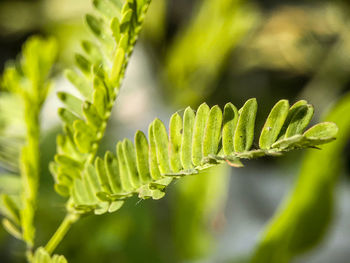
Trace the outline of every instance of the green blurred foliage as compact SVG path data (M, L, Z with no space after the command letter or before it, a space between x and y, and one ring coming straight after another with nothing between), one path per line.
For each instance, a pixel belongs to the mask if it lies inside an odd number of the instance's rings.
M337 104L333 106L331 111L324 120L335 122L339 128L339 133L337 139L334 143L321 147L320 151L309 150L306 154L304 158L300 174L296 182L294 188L288 195L287 199L283 201L281 207L267 227L251 262L290 262L291 259L313 247L321 241L333 216L334 210L334 193L343 160L343 153L348 141L350 137L350 117L348 113L350 110L350 94L346 94Z
M177 252L177 262L181 262L185 260L194 259L207 256L213 252L215 244L213 238L213 234L218 233L225 227L224 205L226 201L229 182L229 168L225 165L211 168L195 176L179 181L175 189L175 197L172 204L173 229L172 234Z
M170 92L175 103L183 102L191 105L200 103L203 98L207 96L212 92L212 88L218 80L218 77L224 66L231 52L252 28L257 21L258 17L258 12L249 1L239 0L207 0L201 2L198 12L184 28L179 30L178 35L169 48L166 55L165 69L167 77L167 85L171 88Z
M326 109L349 89L350 50L348 13L349 9L347 1L300 1L296 4L284 1L213 0L189 1L153 0L140 48L147 47L151 68L156 77L161 79L158 91L176 107L196 106L203 101L224 105L228 100L240 104L248 98L254 96L265 103L261 108L261 114L268 111L278 98L306 99L314 104L317 113ZM159 202L131 200L116 214L99 217L87 217L74 227L58 250L73 262L124 262L186 262L196 259L204 259L215 250L215 229L224 227L225 215L224 211L228 185L227 168L211 171L203 181L196 177L189 178L173 185L167 199ZM294 189L263 232L263 237L255 253L260 257L254 262L289 262L290 258L318 244L327 232L334 209L334 189L338 177L335 173L344 169L343 150L347 142L349 123L346 119L348 106L347 95L326 119L336 121L340 128L339 138L335 143L322 147L322 151L311 150L307 153ZM57 38L60 48L60 65L66 67L74 63L74 52L81 50L79 40L90 38L85 31L81 17L92 8L88 0L75 1L65 0L19 1L0 1L0 40L9 41L34 32L53 35ZM41 195L36 224L41 227L36 239L42 244L47 241L64 213L63 201L52 192L53 181L47 170L48 162L53 159L55 130L47 132L42 144L42 179L40 191ZM19 251L23 249L18 243L6 236L0 231L1 259L5 262L22 262ZM18 110L9 112L10 99L6 98L6 102L0 101L0 111L6 110L5 118L16 115ZM16 189L17 185L7 180L0 188ZM16 124L9 134L13 136L24 131ZM6 146L7 137L1 137L1 147ZM15 150L21 144L20 140L10 147ZM304 235L304 228L311 229L310 235ZM0 131L7 120L0 119ZM10 159L19 154L15 151ZM235 262L245 262L238 258ZM8 254L14 248L16 252ZM295 165L291 160L290 166Z

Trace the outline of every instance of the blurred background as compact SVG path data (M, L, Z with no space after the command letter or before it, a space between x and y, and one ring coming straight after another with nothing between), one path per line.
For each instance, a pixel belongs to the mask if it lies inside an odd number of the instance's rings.
M104 140L100 151L113 150L117 141L125 137L132 138L137 128L146 132L149 123L157 116L167 124L171 114L188 106L196 108L203 102L223 107L228 101L240 107L249 98L256 97L259 103L257 130L261 128L270 109L281 98L289 99L291 103L304 98L315 106L314 122L325 119L335 121L342 130L333 146L319 150L298 151L279 158L266 158L245 162L246 168L217 167L197 176L180 180L170 186L166 197L159 201L143 201L133 198L117 213L83 218L74 226L58 249L71 262L248 262L264 245L264 233L273 227L283 213L287 213L288 223L279 229L274 242L266 250L281 251L284 243L293 255L293 262L324 263L346 263L350 256L350 160L349 149L350 127L350 112L335 109L350 107L350 4L344 0L315 1L259 0L153 0L147 18L140 40L133 55ZM61 128L56 112L59 104L55 94L58 90L70 90L74 88L62 76L62 69L73 67L74 53L81 50L80 40L91 38L82 16L93 11L90 0L0 0L0 73L8 60L16 58L25 40L33 34L56 36L61 50L55 70L55 84L42 115L43 134L42 147L42 178L37 219L38 231L38 243L45 243L55 230L64 215L64 200L53 191L53 180L47 168L55 152L55 137ZM10 237L0 228L0 262L23 262L23 244ZM295 198L308 192L308 199ZM293 233L294 237L289 239L283 233ZM271 261L254 260L263 263Z

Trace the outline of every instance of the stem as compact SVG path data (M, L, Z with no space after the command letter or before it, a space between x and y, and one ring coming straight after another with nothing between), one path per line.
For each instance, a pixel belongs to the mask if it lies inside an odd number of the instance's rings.
M79 215L77 214L67 214L62 222L54 234L48 242L46 246L45 245L45 250L50 254L52 254L56 248L63 239L70 228L79 218Z
M33 253L31 249L27 248L26 253L27 262L32 262L33 257Z
M21 162L22 164L20 168L21 172L21 177L23 188L21 197L23 205L23 207L20 212L21 214L21 223L23 234L23 239L27 245L27 254L29 258L34 244L35 233L34 218L37 201L37 196L39 181L39 168L40 164L39 155L40 125L39 121L40 107L38 102L27 98L25 101L25 113L24 111L26 127L26 142L21 151Z

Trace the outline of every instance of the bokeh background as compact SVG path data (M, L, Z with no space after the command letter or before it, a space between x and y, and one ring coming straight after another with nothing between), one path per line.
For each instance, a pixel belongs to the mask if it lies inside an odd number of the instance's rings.
M122 90L117 100L101 150L114 149L116 142L125 137L132 138L136 129L147 130L147 125L157 116L166 123L171 114L188 106L195 108L203 102L223 107L229 101L240 107L249 98L256 97L259 104L257 127L261 128L264 119L273 105L283 97L293 102L302 98L313 104L315 108L314 122L319 121L340 102L349 104L350 73L350 4L344 0L315 1L257 0L152 0L145 26L130 63ZM303 200L288 209L292 215L296 206L308 205L312 208L300 223L304 232L295 242L305 243L293 262L324 263L347 263L350 257L350 206L349 147L350 129L344 129L335 149L323 149L330 156L312 157L316 150L300 151L278 158L266 158L245 162L246 167L237 169L221 166L198 176L181 179L171 186L165 198L159 201L143 201L133 198L120 210L114 214L86 217L73 227L56 252L65 255L70 262L243 262L247 262L256 249L269 222L278 209L283 211L282 201L297 187L313 196L314 204L303 204ZM71 90L72 86L62 75L62 69L73 67L74 53L81 50L80 41L91 37L84 23L84 13L93 12L90 0L0 0L0 73L8 60L16 58L25 40L33 34L56 36L60 49L58 62L55 68L55 86L44 108L42 119L43 130L42 147L42 178L37 219L38 243L45 243L55 230L64 215L64 200L54 193L53 180L47 168L55 152L55 137L61 128L56 114L59 103L54 94L59 90ZM23 262L23 244L9 236L0 228L0 262ZM341 112L345 115L337 118L350 127L349 112ZM318 224L314 238L308 231ZM307 183L301 179L305 174L312 174ZM312 159L309 170L300 168ZM332 160L328 165L322 158ZM326 171L321 177L317 174Z

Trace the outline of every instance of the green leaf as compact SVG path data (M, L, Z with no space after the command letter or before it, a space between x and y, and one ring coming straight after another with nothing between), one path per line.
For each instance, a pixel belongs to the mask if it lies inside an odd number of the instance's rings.
M314 109L313 109L312 105L306 104L308 105L303 105L299 107L298 108L295 112L287 129L285 136L287 138L293 136L297 134L302 134L305 129L310 122L312 117L314 113Z
M238 116L239 116L237 109L232 103L227 103L224 108L223 121L222 141L223 149L225 155L230 155L234 153L234 135L238 120Z
M55 157L55 161L59 164L65 167L67 167L71 169L80 169L82 168L80 163L72 158L68 156L64 155L56 154Z
M110 204L109 206L109 202L101 202L103 203L99 203L97 207L94 211L95 214L97 215L101 215L105 213L109 210Z
M133 14L133 11L131 10L127 10L129 11L124 12L120 23L120 30L122 34L127 32L129 30L130 26L131 19Z
M118 47L124 51L126 54L128 51L128 49L130 37L128 33L122 33L121 36L120 40L118 44L119 45Z
M169 143L168 138L167 131L163 123L158 119L155 119L153 125L153 133L158 135L155 137L157 156L158 165L161 173L163 174L167 174L172 173L172 171L170 167L169 155L168 150Z
M75 203L76 204L89 204L91 201L91 197L89 194L89 190L91 189L86 187L89 185L82 183L84 182L80 179L75 179L74 182L74 186L72 189L72 196Z
M310 140L317 140L322 141L333 140L338 132L338 128L336 124L331 122L324 122L316 125L307 130L304 134L305 137Z
M91 149L91 148L94 138L95 129L83 121L81 120L76 120L73 125L74 129L74 141L80 152L85 153L89 153Z
M110 189L108 177L106 172L104 162L101 158L97 157L95 161L95 165L98 178L100 184L102 189L104 192L111 193L111 189Z
M115 7L110 1L106 0L93 0L93 4L96 9L109 18L113 18L118 10Z
M92 65L90 61L84 56L80 54L76 54L75 57L75 59L76 63L82 72L89 74L91 73L91 67Z
M79 117L74 114L70 111L64 108L59 108L58 113L59 116L64 123L69 125L73 125L73 122L80 119L79 118Z
M104 122L103 121L101 117L98 113L96 108L94 105L87 101L85 101L83 105L83 113L89 124L94 127L99 127L102 125L106 125L102 123Z
M2 203L5 209L5 212L13 222L19 225L20 225L21 220L20 217L20 210L18 206L14 200L8 195L3 194L2 196L1 194Z
M18 227L15 225L10 221L8 219L4 218L2 221L3 226L7 232L17 239L22 240L22 234Z
M73 183L73 179L69 174L62 172L58 172L56 175L56 177L57 181L58 181L66 185L69 185Z
M199 107L196 114L195 120L195 124L193 134L192 158L193 163L196 167L197 166L201 165L201 162L203 158L203 138L205 131L207 122L209 115L210 110L209 106L205 103L204 103L199 106Z
M136 165L136 155L134 147L132 142L128 139L124 139L123 144L123 148L124 160L125 158L128 173L129 179L133 188L137 188L140 184L139 177Z
M94 65L95 64L99 64L103 61L103 57L100 50L99 50L98 46L97 46L93 43L89 41L82 41L82 44L81 44L84 51L88 54L91 59Z
M93 165L89 164L85 170L84 176L86 177L87 181L91 187L93 191L94 192L96 193L102 191L102 187L100 185L99 179L96 171Z
M289 109L289 102L286 100L280 100L279 102L275 104L275 105L271 111L265 123L261 133L259 141L259 145L261 149L267 149L271 148L271 146L276 140L280 132L287 117ZM287 132L288 134L288 129Z
M119 21L117 17L114 17L111 22L111 27L110 25L113 35L113 36L116 42L118 43L120 39L120 25Z
M277 149L283 150L291 147L292 146L297 144L302 141L304 137L301 135L294 135L294 136L279 140L280 141L275 142L272 146L272 148Z
M76 88L84 98L89 99L91 96L92 90L91 86L92 87L85 78L79 75L79 74L72 70L66 70L65 72L65 76Z
M131 20L132 17L134 12L133 7L130 7L130 5L134 5L134 3L130 3L129 7L128 5L124 5L124 10L122 10L122 15L121 24L130 24Z
M183 130L182 141L181 154L181 158L182 166L187 170L193 168L192 159L192 148L193 132L193 128L195 120L195 114L193 110L189 107L187 107L184 113L183 122Z
M181 150L182 134L183 130L182 125L182 119L177 112L173 114L170 120L169 129L169 151L170 165L172 170L176 173L180 171L182 167L181 160Z
M279 135L278 137L279 139L283 139L285 136L285 132L286 134L287 129L291 123L292 120L296 112L302 107L306 105L307 105L307 101L303 100L300 100L292 105L289 110L288 113L287 117L283 125Z
M117 145L117 153L118 159L119 171L121 182L123 189L127 192L131 192L133 188L132 182L131 181L132 179L130 178L128 169L124 154L123 147L123 143L121 142L120 141Z
M120 209L124 203L123 201L115 201L111 203L108 209L108 212L111 213L112 213Z
M95 36L100 37L101 37L102 33L102 29L103 25L102 20L95 17L95 16L89 14L87 15L86 16L86 20L87 24L91 30L94 34Z
M234 137L234 148L236 152L241 152L248 151L251 147L253 142L254 136L254 131L255 121L257 109L257 103L255 98L248 100L240 110L239 114L240 113L237 126Z
M146 137L143 132L139 131L137 131L135 135L136 160L137 162L137 169L140 176L140 179L143 184L150 182L152 179L150 172L149 159L149 146Z
M118 48L118 49L114 58L113 66L112 69L110 78L112 83L117 83L115 82L119 81L119 77L124 63L125 56L125 52L123 48Z
M154 123L152 122L148 129L149 141L150 165L150 172L153 179L153 180L157 180L162 179L159 168L158 167L157 153L156 144L153 126Z
M64 130L66 134L66 136L60 135L56 136L57 152L61 154L73 154L78 153L78 150L74 143L74 134L73 129L71 126L65 125L64 128Z
M123 2L125 1L121 0L109 0L118 8L116 9L121 10L123 7Z
M105 160L105 167L108 179L112 192L117 193L123 192L122 191L122 187L120 179L119 172L118 160L114 157L112 153L108 151L105 155L104 162Z
M217 106L215 106L211 108L207 122L204 135L203 144L203 156L208 156L212 154L217 154L221 134L222 118L222 113L221 109Z
M107 113L106 109L107 101L106 93L105 89L99 86L98 86L94 88L93 99L93 104L95 105L97 112L99 116L104 117L106 114ZM100 81L97 80L99 79L95 79L95 83Z
M68 93L64 92L58 92L57 95L58 97L64 104L69 110L75 113L80 117L81 116L83 116L82 107L82 101L76 97Z
M86 197L86 204L95 204L98 200L93 188L88 179L87 176L83 176L82 178L82 182Z
M66 185L62 185L58 183L57 182L54 186L55 191L60 195L64 197L68 197L70 196L70 192L68 187Z

